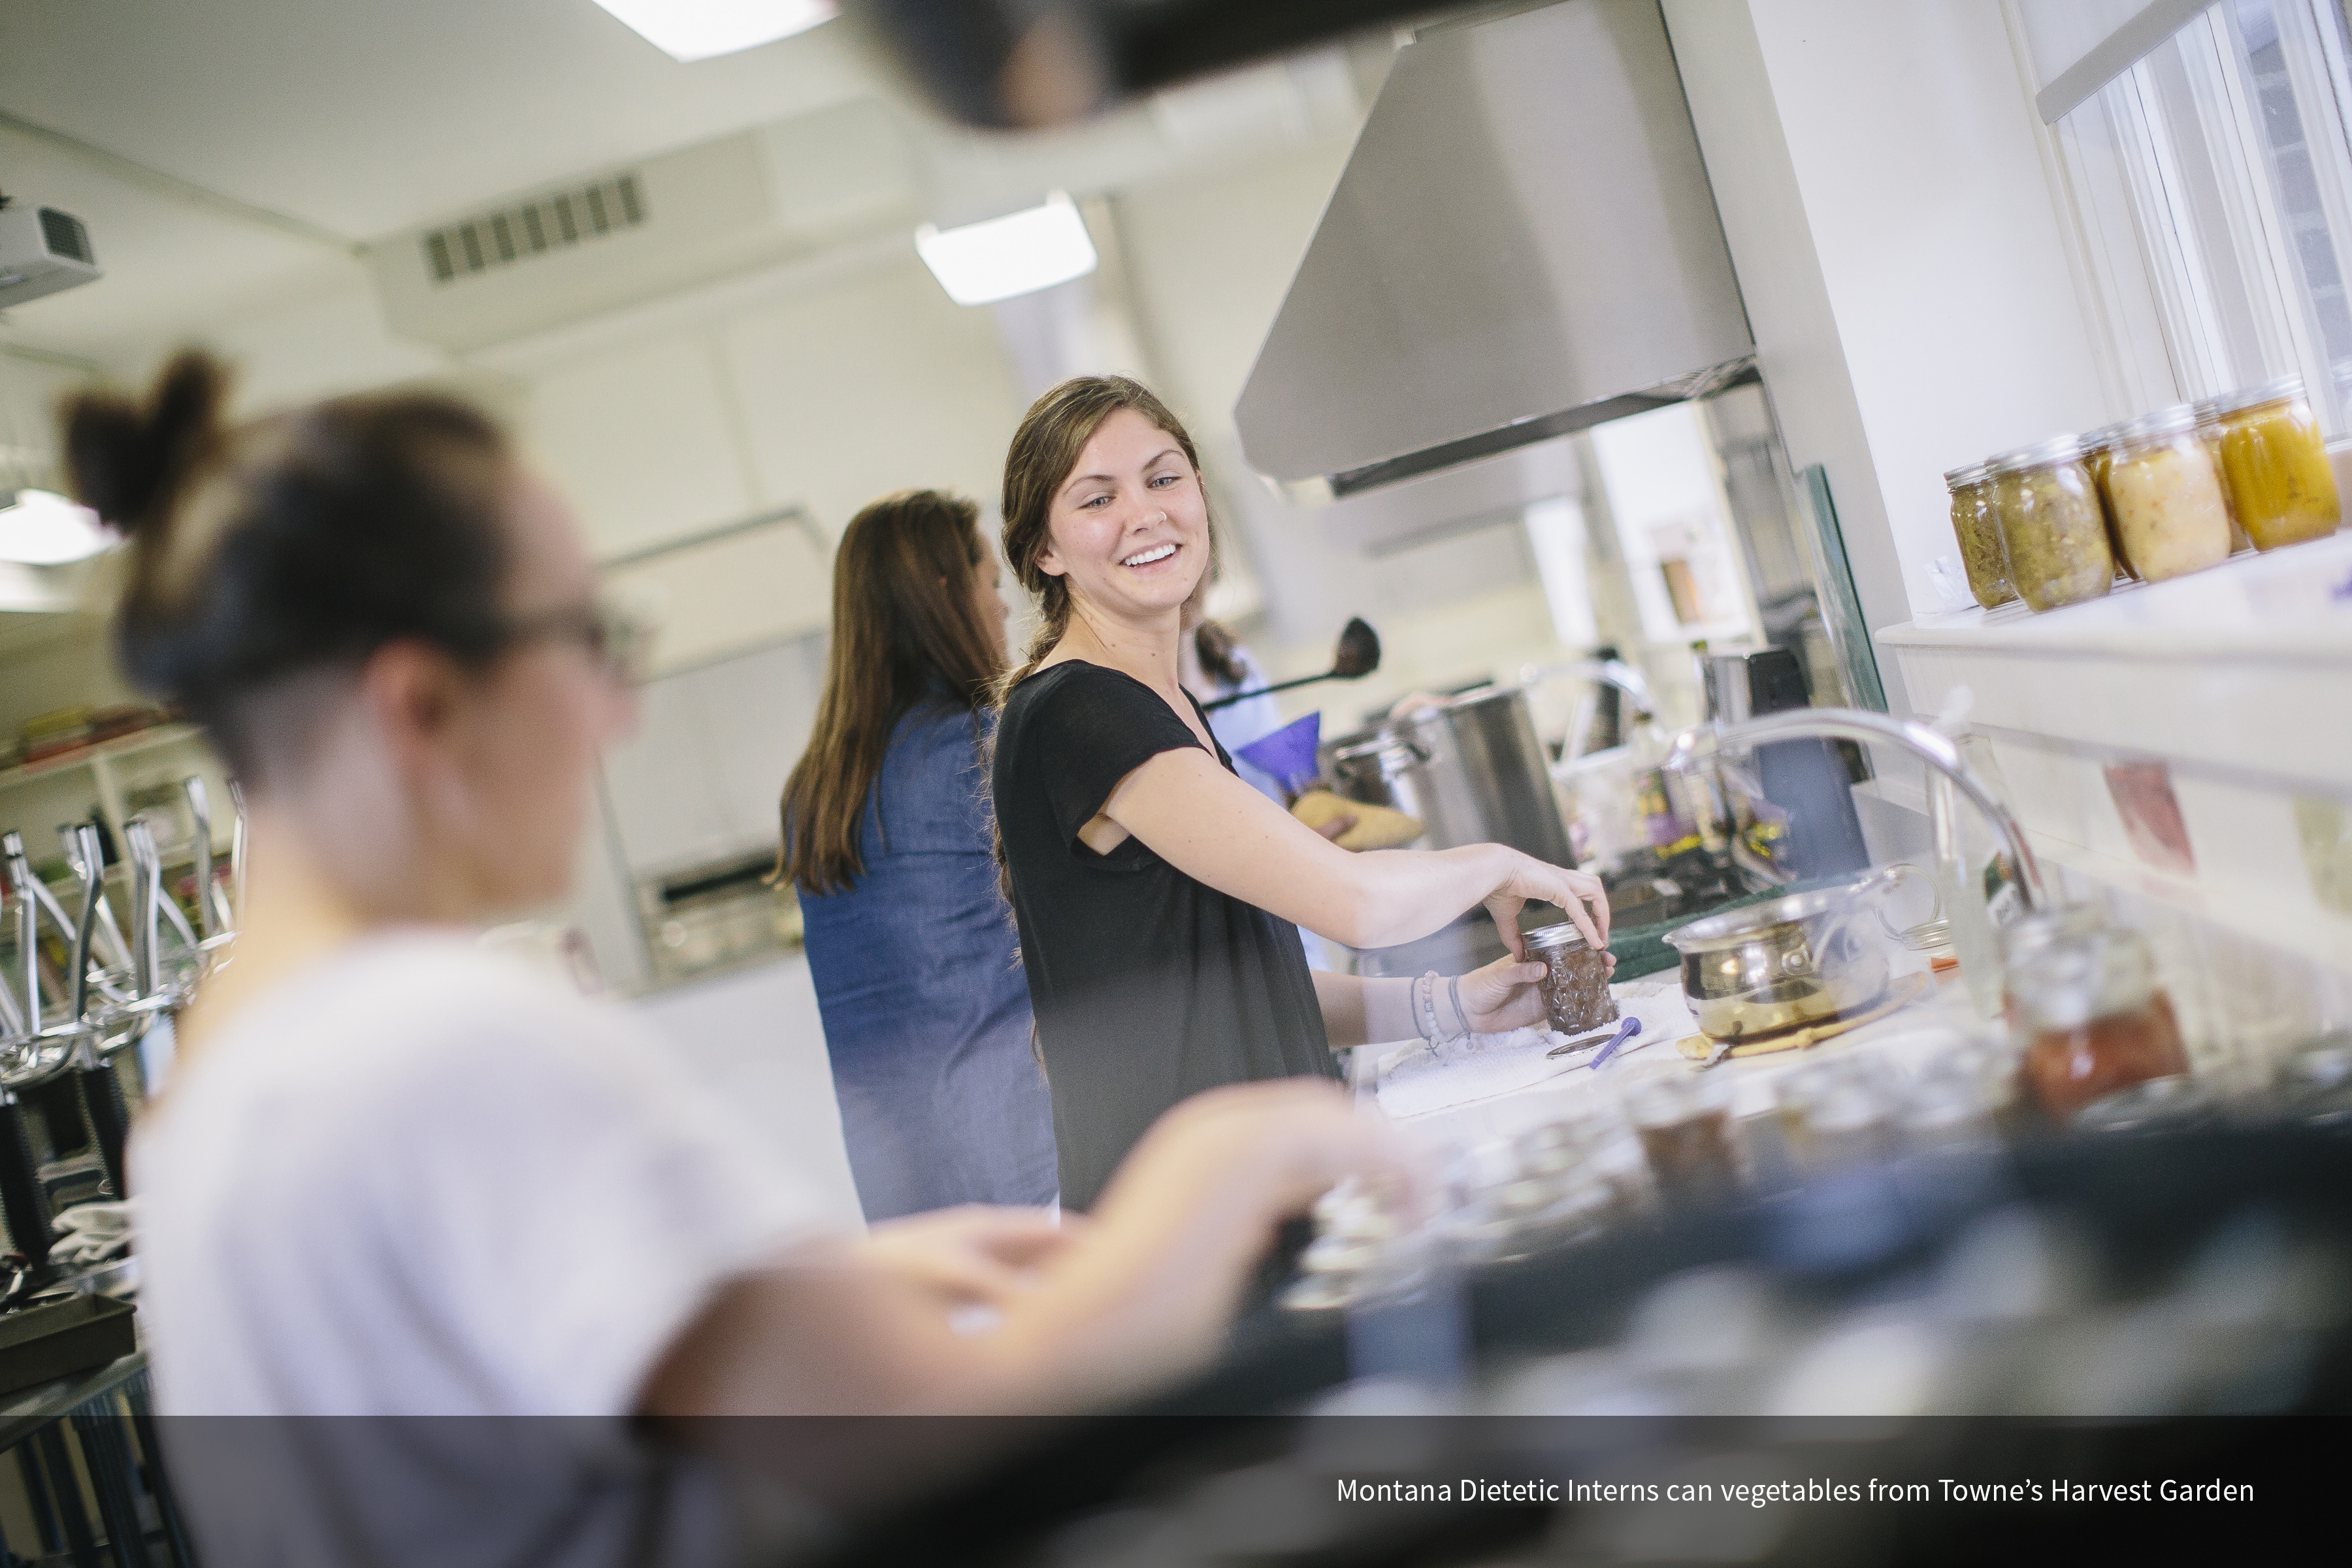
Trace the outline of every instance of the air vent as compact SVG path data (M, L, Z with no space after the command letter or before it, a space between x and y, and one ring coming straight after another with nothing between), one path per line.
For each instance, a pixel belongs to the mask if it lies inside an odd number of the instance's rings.
M436 285L443 285L644 224L647 216L638 174L629 173L583 187L543 196L427 232L422 241L426 262Z
M51 254L89 265L96 265L86 227L79 219L67 213L45 207L37 210L44 245Z

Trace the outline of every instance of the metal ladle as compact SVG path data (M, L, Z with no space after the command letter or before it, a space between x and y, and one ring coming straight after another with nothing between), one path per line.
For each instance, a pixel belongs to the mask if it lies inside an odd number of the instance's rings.
M1201 704L1204 711L1213 711L1261 696L1330 679L1354 679L1375 671L1379 666L1382 651L1377 632L1359 616L1349 620L1341 632L1335 649L1333 668L1328 671L1223 696Z

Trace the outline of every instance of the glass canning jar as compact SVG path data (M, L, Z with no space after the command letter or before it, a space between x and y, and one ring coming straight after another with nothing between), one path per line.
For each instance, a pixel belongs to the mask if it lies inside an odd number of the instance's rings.
M2340 525L2340 502L2332 466L2300 378L2290 375L2215 400L2221 423L2221 467L2237 520L2258 548L2264 551L2329 535Z
M2222 428L2219 399L2207 399L2192 405L2198 437L2207 449L2218 474L2221 472L2221 445ZM2252 542L2238 521L2225 475L2222 487L2225 508L2229 510L2231 527L2232 553L2253 550Z
M2115 577L2115 564L2102 510L2074 437L2061 437L2004 456L1994 462L1995 506L2014 588L2032 610L2042 612L2106 595Z
M1576 925L1564 922L1526 932L1523 939L1528 958L1544 964L1546 972L1538 986L1550 1028L1571 1037L1590 1032L1619 1018L1619 1013L1611 993L1606 953L1591 949Z
M2092 431L2080 437L2084 463L2091 477L2108 536L2109 546L2119 574L2129 577L2137 575L2124 554L2117 533L2116 511L2107 488L2115 444L2132 421L2123 421Z
M1990 463L1982 462L1946 472L1944 476L1949 493L1952 523L1971 595L1981 607L1989 610L2015 601L2018 595L2011 583L1994 505Z
M2231 525L2220 476L2210 454L2197 433L2195 409L2181 404L2129 422L2112 444L2105 483L2114 519L2117 546L2135 576L2159 582L2219 563L2231 553Z
M2071 1121L2085 1106L2135 1084L2189 1072L2188 1059L2169 999L2155 984L2153 960L2145 939L2127 928L2110 926L2094 931L2060 936L2035 949L2010 970L2005 979L2024 1045L2020 1069L2021 1088L2046 1116L2060 1123Z

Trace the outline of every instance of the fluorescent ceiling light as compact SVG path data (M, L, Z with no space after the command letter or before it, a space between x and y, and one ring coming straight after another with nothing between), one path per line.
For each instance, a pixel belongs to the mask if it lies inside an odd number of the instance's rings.
M69 563L99 553L117 543L117 536L102 525L95 512L54 493L35 489L18 491L14 504L0 510L0 561L43 566Z
M689 62L736 52L800 33L834 17L839 9L834 0L594 0L597 5L677 60Z
M1066 195L1056 191L1042 205L995 218L943 230L924 224L915 235L919 252L950 297L961 306L989 303L1060 284L1094 271L1098 258L1080 214Z

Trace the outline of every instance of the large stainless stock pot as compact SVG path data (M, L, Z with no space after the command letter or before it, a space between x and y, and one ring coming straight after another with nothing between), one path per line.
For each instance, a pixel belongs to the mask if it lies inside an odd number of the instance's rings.
M1486 842L1504 843L1554 865L1575 865L1550 779L1548 755L1537 734L1523 687L1484 688L1443 704L1385 720L1377 729L1338 737L1321 747L1322 770L1337 793L1350 799L1392 807L1422 820L1428 847L1445 848Z
M1681 954L1680 984L1703 1034L1720 1041L1767 1037L1864 1011L1883 999L1889 986L1891 949L1906 935L1885 918L1885 898L1906 879L1925 874L1908 864L1895 864L1843 885L1805 891L1700 919L1667 933L1664 940Z

